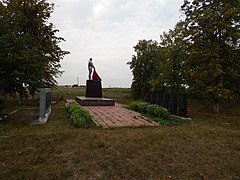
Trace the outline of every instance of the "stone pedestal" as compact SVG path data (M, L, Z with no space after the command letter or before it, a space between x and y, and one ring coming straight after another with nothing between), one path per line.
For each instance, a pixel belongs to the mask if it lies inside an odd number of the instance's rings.
M86 82L86 86L85 97L93 97L102 98L102 88L101 81L91 80L87 80Z
M115 106L115 100L106 98L100 98L88 97L84 97L76 96L75 98L76 102L77 102L82 106Z
M75 100L82 106L115 106L115 100L111 99L105 98L102 97L102 88L101 81L99 80L87 80L86 82L86 86L85 97L76 96Z

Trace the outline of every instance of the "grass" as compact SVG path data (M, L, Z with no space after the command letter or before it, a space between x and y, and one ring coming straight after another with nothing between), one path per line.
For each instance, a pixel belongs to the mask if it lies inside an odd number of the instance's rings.
M130 89L124 88L103 88L102 94L103 92L103 97L107 98L111 98L116 100L120 103L126 104L133 101L131 97L130 96ZM75 98L75 96L84 96L85 92L85 88L70 88L60 87L62 88L58 88L54 89L53 94L53 96L59 99Z
M213 114L191 101L189 105L189 114L192 119L181 124L156 127L128 128L123 128L105 129L97 128L79 129L75 128L69 118L63 101L58 101L57 105L52 108L52 113L46 125L31 125L27 123L28 119L24 116L32 111L25 107L32 107L32 104L26 104L24 108L11 116L6 121L0 122L0 175L1 179L170 179L240 179L240 163L239 159L240 155L240 116L237 112L229 114L225 113L218 115ZM117 97L122 100L129 95L125 93L121 96L121 89L107 89L104 93L110 97ZM64 89L64 92L58 89L64 98L68 96L71 97L77 93L77 89Z

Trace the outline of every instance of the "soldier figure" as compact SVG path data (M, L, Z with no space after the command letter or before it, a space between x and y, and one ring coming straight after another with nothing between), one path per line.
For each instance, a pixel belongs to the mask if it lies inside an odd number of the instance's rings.
M95 68L92 61L92 58L90 58L88 64L89 76L89 80L93 79L91 78L92 70L93 68L95 71Z

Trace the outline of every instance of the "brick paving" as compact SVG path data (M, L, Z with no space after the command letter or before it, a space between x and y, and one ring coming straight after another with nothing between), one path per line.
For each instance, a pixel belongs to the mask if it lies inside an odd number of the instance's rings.
M93 119L101 126L104 128L119 127L141 126L159 126L159 124L153 121L149 120L145 117L138 113L127 109L116 103L115 106L83 106L81 107L87 110L88 110Z

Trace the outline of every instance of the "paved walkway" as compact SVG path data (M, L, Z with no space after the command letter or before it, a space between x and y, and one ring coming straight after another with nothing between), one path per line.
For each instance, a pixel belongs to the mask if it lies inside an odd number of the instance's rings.
M138 113L127 109L122 107L120 104L115 103L115 106L83 106L81 107L87 110L88 110L93 119L101 126L104 128L119 127L139 126L159 126L159 124L153 121L149 120L145 117Z

